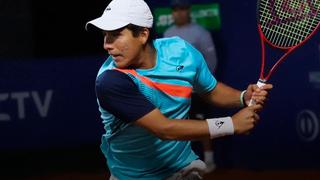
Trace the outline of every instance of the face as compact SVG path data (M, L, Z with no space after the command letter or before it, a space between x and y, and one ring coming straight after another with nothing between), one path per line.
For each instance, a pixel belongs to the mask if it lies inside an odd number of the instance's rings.
M190 21L190 8L188 7L174 7L172 13L173 19L176 25L181 26L189 23Z
M139 62L139 55L141 54L144 43L145 44L146 40L143 35L138 35L140 36L136 37L133 36L131 31L126 28L122 29L113 31L105 31L103 32L104 36L104 48L109 54L112 57L118 68L127 68L130 66L136 66Z

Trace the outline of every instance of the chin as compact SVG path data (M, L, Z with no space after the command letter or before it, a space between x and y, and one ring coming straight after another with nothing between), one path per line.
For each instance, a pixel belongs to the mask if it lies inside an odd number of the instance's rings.
M122 69L126 69L130 66L128 64L122 63L115 63L117 67L117 68Z

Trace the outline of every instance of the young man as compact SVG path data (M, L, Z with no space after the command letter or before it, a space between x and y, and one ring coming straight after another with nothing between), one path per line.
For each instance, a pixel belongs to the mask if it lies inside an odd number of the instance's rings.
M164 37L169 37L178 36L190 43L193 46L202 53L211 73L215 72L218 62L216 53L215 48L211 34L205 29L199 25L192 22L191 15L191 4L189 0L171 0L172 16L174 24L164 32ZM192 93L192 99L191 108L189 113L191 118L198 119L205 119L209 111L211 111L212 107L206 103L195 93ZM211 140L205 139L201 141L203 146L204 153L203 154L205 162L207 166L206 172L212 172L216 167L214 160L213 148Z
M254 85L249 85L247 91L241 92L216 81L210 72L201 54L189 44L179 38L159 39L153 41L150 34L153 23L153 17L147 4L142 0L113 0L107 7L102 16L88 23L96 27L104 32L104 47L110 55L99 71L96 82L96 91L99 107L106 132L102 137L101 149L106 157L108 166L112 175L109 179L200 179L205 168L205 164L199 160L191 149L189 140L208 138L214 138L227 135L248 133L260 119L256 111L260 111L267 95L267 90L271 89L271 85L265 85L261 90ZM204 121L188 120L187 115L190 105L190 97L193 90L199 93L210 102L223 107L240 107L242 101L248 102L252 96L259 105L244 108L231 117L208 119Z

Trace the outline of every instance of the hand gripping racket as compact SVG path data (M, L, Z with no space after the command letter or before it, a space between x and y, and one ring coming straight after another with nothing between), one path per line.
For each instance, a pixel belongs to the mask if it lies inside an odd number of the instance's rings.
M268 81L270 77L282 61L283 62L289 54L302 45L316 33L316 31L320 25L320 0L259 0L257 5L258 23L258 28L261 42L262 54L262 60L259 79L257 84L260 88ZM267 44L274 48L283 50L285 52L272 67L265 77L265 44ZM249 105L256 104L251 98Z

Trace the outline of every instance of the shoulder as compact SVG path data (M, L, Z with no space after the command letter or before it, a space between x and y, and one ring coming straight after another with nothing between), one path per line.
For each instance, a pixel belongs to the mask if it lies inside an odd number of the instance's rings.
M188 53L192 53L195 49L190 43L183 39L177 36L173 36L175 37L164 38L156 39L154 43L155 46L158 52L163 53L164 53L168 56L174 56L183 54Z
M155 107L152 103L148 101L144 95L140 92L137 86L130 77L126 74L117 70L106 70L97 77L96 84L96 94L98 101L99 106L103 109L110 113L121 120L127 122L132 122L139 119L148 113L152 111Z
M196 23L193 23L190 25L192 30L195 34L199 34L199 37L202 38L207 38L209 35L211 38L211 34L210 31L209 31L202 26Z
M203 32L207 32L209 31L202 26L196 23L193 23L190 25L192 29Z
M97 90L102 89L105 91L110 91L117 90L115 91L125 88L131 88L135 85L132 79L126 74L117 70L107 70L98 75L98 76L96 80L96 86Z
M155 45L159 57L162 57L162 61L166 61L171 62L168 64L172 64L173 61L174 63L175 64L193 64L193 66L197 67L200 61L197 59L202 58L203 58L201 53L189 43L181 38L176 36L174 37L158 39L156 40Z
M170 37L175 35L175 33L174 33L176 30L176 26L173 25L171 26L165 31L163 35L165 36L163 37Z
M157 49L165 49L171 51L176 51L178 49L183 49L185 48L190 44L181 38L177 36L172 36L174 37L170 37L164 38L156 39L155 44L154 44Z
M162 57L165 57L165 59L178 58L185 57L189 53L189 49L191 45L187 42L181 38L177 36L172 37L157 39L154 44L156 49L157 49L158 54Z
M104 72L107 70L109 70L115 68L115 65L114 64L111 56L109 56L105 61L100 68L98 72L98 75L96 76L99 76Z

